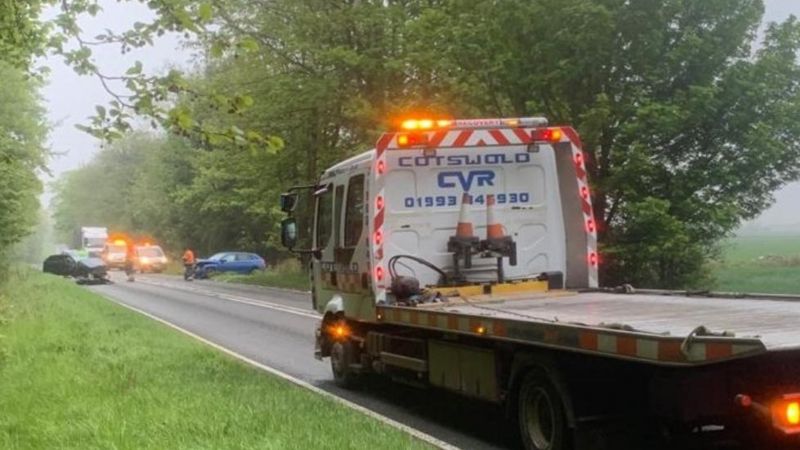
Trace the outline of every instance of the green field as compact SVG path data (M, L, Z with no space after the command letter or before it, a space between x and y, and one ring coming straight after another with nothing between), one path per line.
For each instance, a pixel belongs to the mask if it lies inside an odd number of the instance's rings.
M68 281L26 270L17 270L0 290L0 449L98 448L111 449L190 449L361 448L424 448L423 444L408 435L336 403L246 365L158 323L112 303Z
M795 236L745 236L733 238L724 243L722 261L713 265L713 274L716 279L715 289L720 291L792 294L800 294L800 235Z

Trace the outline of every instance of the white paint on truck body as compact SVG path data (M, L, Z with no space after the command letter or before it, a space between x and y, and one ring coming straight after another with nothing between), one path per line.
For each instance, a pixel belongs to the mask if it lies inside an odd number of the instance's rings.
M485 240L487 231L487 195L495 197L494 217L502 226L504 235L512 237L516 245L517 264L512 266L509 258L503 258L504 279L509 281L535 278L546 272L561 272L566 288L597 287L596 234L579 136L570 128L499 126L486 129L453 128L420 133L426 142L422 145L404 145L397 140L404 132L388 132L381 136L375 148L341 162L324 171L317 184L313 246L317 251L311 265L317 311L324 312L330 299L342 297L346 316L363 320L374 320L374 305L385 300L390 283L389 260L396 255L409 255L426 260L447 273L454 273L453 254L447 250L449 239L456 234L463 194L468 193L473 199L467 213L477 238ZM460 267L468 283L497 281L497 259L474 255L471 268ZM395 267L399 275L409 275L417 278L422 286L438 284L438 272L408 259L398 259ZM557 139L540 139L555 134Z
M384 231L385 249L384 262L395 255L405 254L420 257L447 271L453 270L453 254L447 251L447 242L455 233L464 192L471 194L473 204L468 207L468 216L478 237L486 239L486 195L494 195L497 203L494 207L496 219L502 223L505 234L511 236L517 244L518 263L512 267L507 258L503 261L505 277L509 280L527 278L549 271L565 272L565 240L553 151L549 146L530 153L525 145L510 146L441 148L433 155L426 156L423 149L388 150L386 155L387 173L385 178L386 208ZM496 259L474 257L472 269L466 271L469 281L480 282L496 280ZM405 260L398 260L398 273L415 276L422 285L434 285L438 280L437 273L421 265Z

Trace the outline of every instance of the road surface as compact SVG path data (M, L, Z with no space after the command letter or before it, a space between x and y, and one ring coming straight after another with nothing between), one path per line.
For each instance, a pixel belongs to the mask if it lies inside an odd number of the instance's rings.
M115 284L96 286L89 288L111 299L137 308L176 325L244 356L293 376L458 447L468 449L503 449L516 447L509 425L502 420L502 414L490 405L472 403L444 393L421 390L389 382L373 381L358 391L343 390L332 383L328 361L318 361L313 356L314 328L319 319L317 313L311 310L309 295L268 288L206 281L184 282L181 278L163 275L137 275L136 282L128 283L120 273L113 272Z
M179 277L163 275L138 275L135 283L126 282L122 273L113 272L114 284L88 287L94 291L112 300L134 307L191 332L205 339L255 361L278 370L460 448L469 449L507 449L520 447L514 436L513 425L506 421L501 410L491 404L469 401L442 391L419 389L377 379L355 391L344 390L332 383L328 361L319 361L313 358L314 330L320 316L310 309L309 294L269 288L201 280L186 282ZM628 449L655 448L628 441L637 424L629 424L599 439L605 443L587 442L591 449ZM739 445L717 441L714 437L703 433L697 440L683 441L679 444L659 443L660 448L752 450Z

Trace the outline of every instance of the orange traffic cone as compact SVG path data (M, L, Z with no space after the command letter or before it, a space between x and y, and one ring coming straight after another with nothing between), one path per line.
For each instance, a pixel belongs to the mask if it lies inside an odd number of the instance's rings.
M474 231L472 222L468 218L469 213L468 209L472 203L472 198L468 193L464 193L462 197L462 201L459 218L457 225L456 234L456 238L469 238L474 237Z
M468 216L469 212L469 208L472 203L472 196L465 192L462 197L462 202L455 236L451 236L447 245L447 251L453 253L454 275L453 279L464 282L465 279L461 272L461 263L463 260L463 268L472 268L472 254L479 251L480 241L478 237L474 236L474 230L473 225Z
M498 222L496 220L494 212L495 200L495 196L491 194L486 196L487 226L487 240L502 239L504 236L502 225Z

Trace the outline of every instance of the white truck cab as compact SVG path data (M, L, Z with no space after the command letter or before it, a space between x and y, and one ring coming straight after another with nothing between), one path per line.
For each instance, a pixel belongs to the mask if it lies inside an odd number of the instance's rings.
M79 235L78 248L83 249L88 252L89 256L96 257L100 257L102 253L107 240L108 240L108 231L106 227L87 227L80 227Z

